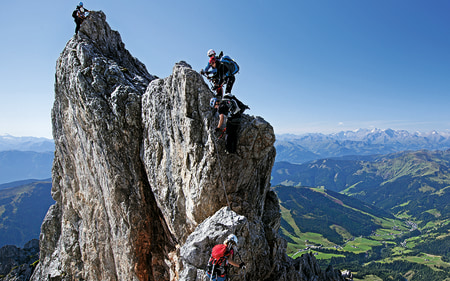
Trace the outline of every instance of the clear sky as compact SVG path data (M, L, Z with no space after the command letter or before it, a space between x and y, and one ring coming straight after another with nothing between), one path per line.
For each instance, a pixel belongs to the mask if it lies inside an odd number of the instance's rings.
M427 132L433 130L450 131L450 0L321 0L263 1L259 0L197 1L166 0L162 1L140 0L119 1L115 0L92 0L83 2L87 9L103 11L111 28L118 31L130 53L144 63L151 74L164 78L171 74L174 64L183 59L199 72L207 63L206 51L211 48L231 56L239 63L241 69L232 92L251 107L249 114L261 116L272 124L277 134L317 132L327 133L362 128L398 129ZM2 2L0 58L0 135L51 137L51 112L54 96L54 78L56 61L68 40L73 36L75 26L71 14L78 2L65 0L34 1L26 0L11 0Z

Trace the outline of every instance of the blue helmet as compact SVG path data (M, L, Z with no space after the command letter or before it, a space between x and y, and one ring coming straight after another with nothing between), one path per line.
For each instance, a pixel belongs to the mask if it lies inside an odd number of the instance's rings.
M210 105L213 109L214 107L217 101L218 103L220 100L214 97L213 98L212 97L210 101Z
M83 6L83 2L81 2L80 1L79 6Z

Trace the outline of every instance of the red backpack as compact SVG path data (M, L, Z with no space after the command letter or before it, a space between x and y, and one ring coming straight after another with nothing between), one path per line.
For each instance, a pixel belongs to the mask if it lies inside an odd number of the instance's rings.
M229 250L225 244L219 244L215 246L214 246L212 250L211 257L208 263L207 268L208 273L222 277L226 275L226 268L228 264L227 261L228 257L233 253L232 249Z

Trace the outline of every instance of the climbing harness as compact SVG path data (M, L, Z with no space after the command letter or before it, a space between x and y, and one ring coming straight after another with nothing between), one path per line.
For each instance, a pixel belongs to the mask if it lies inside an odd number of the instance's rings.
M209 76L205 73L201 73L202 75L206 77L210 84L210 86L211 90L216 92L218 94L214 96L218 96L222 97L223 95L223 86L225 83L219 86L216 86L216 83L213 81L217 78L214 78L214 76Z

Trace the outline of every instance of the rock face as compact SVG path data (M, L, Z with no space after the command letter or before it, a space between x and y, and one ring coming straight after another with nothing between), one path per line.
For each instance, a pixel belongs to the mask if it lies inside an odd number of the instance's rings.
M228 234L235 233L239 239L238 250L247 267L245 271L236 270L235 280L343 280L338 272L331 270L328 276L318 268L313 256L307 255L295 261L287 257L285 251L286 243L278 234L280 215L277 195L270 190L270 176L275 157L273 127L261 118L244 115L241 123L237 154L225 155L223 141L213 134L218 118L209 107L210 91L200 75L184 62L176 63L171 76L161 80L149 74L143 64L129 54L116 31L110 29L102 12L92 12L89 18L84 22L78 35L69 41L57 62L54 106L52 112L54 138L56 147L52 175L53 184L52 195L57 203L50 208L42 225L40 241L41 258L31 280L201 280L212 246L223 241Z
M48 277L58 280L150 280L169 279L169 269L165 261L175 246L171 235L165 226L164 219L155 202L140 155L142 140L141 97L152 78L143 65L126 51L118 33L111 30L105 21L105 15L100 12L91 14L90 19L84 22L79 36L71 39L58 59L56 68L55 99L52 115L55 146L55 157L52 174L52 195L57 203L51 207L42 225L41 238L41 256L40 263L32 280L43 280Z

